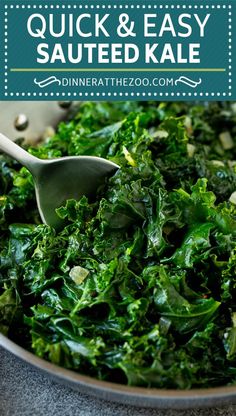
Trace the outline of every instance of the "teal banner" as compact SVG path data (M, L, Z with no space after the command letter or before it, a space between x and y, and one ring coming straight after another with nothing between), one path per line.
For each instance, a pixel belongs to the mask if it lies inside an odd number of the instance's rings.
M236 0L226 1L183 1L123 0L55 1L35 0L19 1L1 0L0 11L0 55L1 63L0 100L125 100L236 100L236 72L235 68L236 50Z

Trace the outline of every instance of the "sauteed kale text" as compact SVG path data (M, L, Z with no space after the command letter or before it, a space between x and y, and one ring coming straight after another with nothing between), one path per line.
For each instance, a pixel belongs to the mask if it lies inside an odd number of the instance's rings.
M129 103L83 103L72 120L59 125L57 133L36 147L27 148L30 152L41 158L51 158L68 155L93 155L105 157L120 165L120 169L98 193L92 202L85 197L78 201L70 200L56 211L68 223L59 234L40 222L35 201L33 181L29 172L5 156L0 155L0 331L37 355L65 367L97 378L131 385L184 389L195 387L223 385L236 382L236 104L219 103L205 104Z

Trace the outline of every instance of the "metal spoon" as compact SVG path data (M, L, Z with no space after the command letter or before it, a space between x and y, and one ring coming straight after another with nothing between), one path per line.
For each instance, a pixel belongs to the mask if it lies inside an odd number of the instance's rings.
M15 159L29 170L33 176L35 185L36 196L38 208L42 221L58 230L63 226L63 222L56 214L55 209L63 205L67 199L80 199L82 195L90 196L95 195L97 190L104 182L106 177L115 173L119 168L119 166L109 161L99 157L87 156L76 156L45 160L40 159L32 155L27 152L4 135L0 133L0 150Z

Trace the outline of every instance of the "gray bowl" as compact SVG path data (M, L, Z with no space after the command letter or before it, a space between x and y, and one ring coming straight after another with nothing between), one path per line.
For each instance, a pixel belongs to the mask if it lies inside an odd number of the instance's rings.
M83 393L89 394L107 400L131 405L154 408L177 409L185 409L222 406L236 403L236 386L229 386L213 388L195 389L185 391L132 387L109 382L100 381L90 377L60 367L44 360L27 351L13 342L0 333L0 345L24 361L44 372L50 377L63 384Z

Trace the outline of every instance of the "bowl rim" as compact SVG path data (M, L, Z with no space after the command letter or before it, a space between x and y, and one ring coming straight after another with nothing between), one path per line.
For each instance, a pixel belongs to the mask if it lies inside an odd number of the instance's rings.
M43 359L37 356L18 345L2 334L0 334L0 346L12 353L16 356L32 366L45 373L50 377L59 382L83 393L92 395L107 400L132 405L144 407L174 409L184 409L221 406L236 403L236 385L197 389L185 390L164 389L137 387L133 387L111 382L102 381L59 366Z

